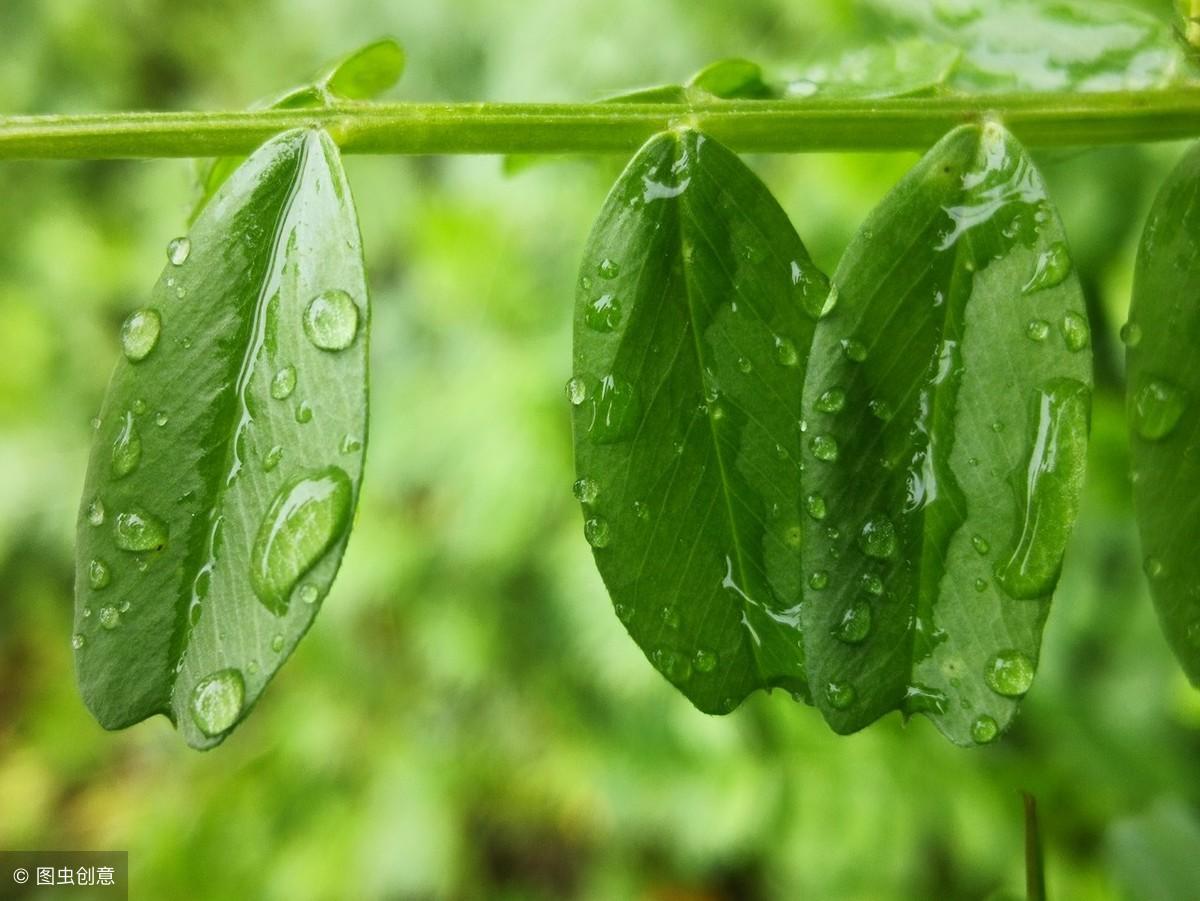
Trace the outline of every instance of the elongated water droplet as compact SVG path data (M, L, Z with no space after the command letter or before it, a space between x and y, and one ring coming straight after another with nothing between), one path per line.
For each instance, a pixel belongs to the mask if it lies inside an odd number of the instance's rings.
M243 677L237 669L230 668L211 674L198 682L192 692L190 708L194 722L206 736L215 737L225 732L233 726L241 714L244 701L245 689Z
M312 420L313 416L313 412L311 407L308 402L302 401L295 407L295 419L297 423L306 424Z
M1066 245L1060 242L1055 242L1039 255L1034 272L1022 290L1024 294L1028 294L1058 285L1065 279L1071 270L1071 262Z
M607 547L611 539L611 531L607 520L601 517L590 517L585 522L585 538L592 547L599 549Z
M821 394L815 405L817 410L824 413L835 413L839 412L844 408L846 398L844 389L836 387L827 390Z
M587 396L587 386L585 381L578 377L573 377L566 382L565 391L568 400L572 406L578 406L582 404Z
M311 342L320 349L330 351L345 350L354 340L358 330L359 310L352 297L345 291L335 289L320 293L308 304L303 317L304 330Z
M281 615L287 611L291 592L298 582L343 535L348 524L353 492L351 481L345 472L335 466L321 471L293 478L278 491L260 525L251 555L250 579L257 597L271 612Z
M1143 569L1148 578L1155 580L1162 577L1164 570L1164 565L1161 559L1153 555L1147 555L1143 562Z
M119 479L125 477L135 469L140 461L142 453L142 443L131 412L127 412L121 420L121 427L114 441L111 456L111 471L114 478Z
M355 453L362 449L362 443L360 439L355 436L350 434L345 434L339 445L339 449L341 453L346 454Z
M1186 393L1169 381L1162 379L1151 379L1143 384L1135 394L1132 412L1133 423L1138 435L1147 440L1156 441L1165 438L1174 430L1187 406L1188 400Z
M814 520L821 521L827 516L827 507L824 499L821 495L813 493L807 496L805 500L805 507L807 512Z
M859 547L867 556L879 559L888 559L895 555L897 548L897 538L895 526L887 516L879 515L871 518L864 523L859 534Z
M584 477L574 481L572 488L575 497L580 503L587 504L593 504L599 495L599 486L594 480Z
M89 562L88 571L89 583L92 589L101 590L108 586L111 581L111 572L108 566L101 559L93 559Z
M621 320L622 308L620 302L611 294L603 294L592 300L588 305L584 314L584 320L587 326L595 331L602 332L612 332L617 328Z
M836 710L845 710L853 704L857 697L856 689L850 683L836 682L830 682L826 689L826 697L830 706Z
M140 509L136 509L116 514L114 525L114 542L118 548L131 552L141 552L162 550L168 542L168 528L162 520Z
M105 509L102 501L97 497L92 500L88 507L87 514L87 518L90 525L94 526L98 526L102 525L105 519Z
M838 448L836 440L832 436L826 435L820 435L814 437L811 442L811 449L814 456L819 460L827 462L832 462L838 460Z
M983 536L976 534L971 537L971 542L974 549L981 555L986 555L990 549L990 544Z
M1033 663L1027 656L1016 650L1006 650L998 653L989 660L984 671L984 679L990 689L1000 695L1008 697L1020 697L1028 691L1033 681L1035 670Z
M591 392L591 417L587 427L588 434L599 444L614 443L628 437L636 430L641 418L641 404L636 390L633 385L612 375L600 379L598 390Z
M264 454L262 462L262 467L265 472L269 472L275 469L281 460L283 453L283 449L281 445L274 445Z
M1057 581L1066 544L1076 517L1084 475L1089 422L1090 389L1080 381L1056 378L1038 391L1038 424L1025 474L1020 526L1007 561L997 568L997 580L1005 592L1015 599L1031 599L1047 596Z
M851 604L844 612L833 632L834 637L843 642L851 644L860 643L866 639L870 631L872 623L871 606L865 601L859 600Z
M191 247L190 239L186 236L182 236L170 240L167 245L167 256L170 263L174 266L181 266L189 258Z
M279 400L287 399L294 391L297 381L296 368L290 364L278 370L272 379L270 393L273 398Z
M139 362L145 359L156 346L161 332L161 316L155 309L143 309L131 313L122 325L120 338L123 352L131 362Z
M271 649L276 653L281 652L284 646L284 638L282 634L277 634L272 638L271 645Z
M81 634L77 633L72 636L71 645L74 650L79 650L83 648L86 642L84 636Z
M1089 329L1086 319L1077 313L1068 311L1064 316L1061 325L1065 343L1069 350L1075 352L1083 350L1089 344Z
M146 401L141 398L137 398L132 401L131 408L132 413L139 416L145 414L148 408Z
M973 721L970 729L972 740L978 744L989 744L997 738L999 730L998 724L994 718L986 714L982 714Z
M776 361L780 364L785 366L792 367L798 365L799 357L794 343L789 338L782 336L776 336L774 339L774 353Z

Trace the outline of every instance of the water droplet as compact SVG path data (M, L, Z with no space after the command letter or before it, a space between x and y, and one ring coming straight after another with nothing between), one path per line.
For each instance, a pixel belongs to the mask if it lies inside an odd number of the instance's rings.
M597 271L600 276L605 279L613 279L620 273L620 265L614 260L610 258L605 258L597 265Z
M279 463L282 457L283 449L281 445L273 445L266 453L263 457L262 463L262 467L265 472L269 472L275 469Z
M868 402L868 408L872 415L885 422L891 419L893 412L890 406L886 401L879 399L875 399Z
M843 389L835 387L827 390L820 395L815 405L817 410L824 413L835 413L839 412L844 408L846 397Z
M301 586L298 591L298 596L302 603L309 605L313 605L319 600L320 596L319 589L314 585L310 583Z
M860 549L868 556L878 559L888 559L895 555L898 543L895 526L887 516L877 515L867 520L861 528L858 541Z
M183 236L172 239L168 242L166 251L169 262L174 266L181 266L189 258L191 247L191 243L189 237Z
M814 590L823 590L829 585L829 575L827 571L821 570L816 570L810 576L808 582L810 588Z
M677 609L672 606L663 606L660 611L660 616L664 625L672 629L678 629L681 623L681 618Z
M1042 342L1049 336L1050 330L1050 324L1044 320L1038 319L1031 319L1026 325L1026 334L1030 339L1038 342Z
M143 309L131 313L122 324L120 339L124 355L132 362L139 362L145 359L156 346L161 332L161 316L155 309Z
M311 407L306 401L302 401L295 407L295 419L297 423L305 424L311 421L313 417L313 411Z
M281 652L284 646L284 638L282 634L277 634L273 636L271 643L271 649L276 653Z
M155 416L155 422L158 427L163 427L169 422L169 415L164 411L158 411Z
M870 573L863 573L861 577L861 585L864 591L874 596L882 596L884 592L884 585L881 579L877 575Z
M572 406L578 406L582 404L587 396L587 387L585 381L578 377L573 377L567 381L565 388L566 395L569 401Z
M102 525L105 519L105 509L103 504L99 497L95 497L90 503L87 510L87 518L90 525L94 526L98 526Z
M751 372L753 367L750 359L744 356L739 356L737 363L739 369L742 373L747 374Z
M162 520L142 510L136 508L127 512L117 513L114 525L114 542L119 549L131 552L157 551L165 548L168 538L168 528Z
M917 713L932 714L945 714L947 699L943 692L918 683L914 683L907 686L902 705L903 712L907 717Z
M336 289L323 292L310 301L303 315L303 327L310 341L319 349L330 351L339 351L349 347L354 340L358 330L359 310L352 297L345 291Z
M973 721L970 730L972 740L978 744L988 744L996 739L1000 730L995 719L989 715L983 713Z
M1188 400L1186 393L1170 382L1160 379L1152 379L1145 382L1134 396L1132 416L1136 431L1144 439L1154 441L1163 439L1174 430L1187 406Z
M362 441L354 435L348 434L343 436L339 446L340 453L347 454L354 453L362 449Z
M111 581L111 572L108 566L101 560L97 558L90 561L88 567L88 573L89 583L92 589L99 590L103 589L109 585Z
M144 399L140 398L136 398L131 405L132 412L136 415L144 415L148 407Z
M1076 352L1085 348L1089 342L1089 329L1086 319L1078 313L1068 312L1064 315L1061 325L1065 343L1070 351Z
M986 591L988 584L987 580L982 578L976 578L974 582L974 587L976 591L981 593Z
M297 376L295 366L287 365L277 371L272 379L270 390L271 396L277 400L284 400L292 394L296 386Z
M281 615L287 611L291 592L301 577L314 567L344 533L349 521L353 492L351 480L344 471L335 466L314 473L294 478L279 489L260 524L251 555L250 577L256 596L273 613Z
M72 649L79 650L83 648L85 644L85 637L81 634L77 633L72 636L71 643Z
M614 610L619 620L623 623L628 623L633 617L634 611L632 607L624 604L616 603L614 606Z
M703 673L708 673L713 671L717 664L717 656L714 652L702 649L696 651L693 661L693 665L696 671Z
M592 300L584 311L584 320L587 326L596 332L613 332L620 323L622 310L620 302L611 294L603 294Z
M826 282L823 278L817 284L807 281L800 283L803 289L802 300L802 305L807 315L813 319L820 319L828 315L836 306L839 296L838 286ZM797 270L794 266L793 271L794 278Z
M814 456L819 460L827 462L832 462L838 460L838 447L836 441L832 436L826 435L820 435L814 437L811 442L811 449Z
M813 493L808 495L805 500L805 507L809 515L815 520L819 521L824 519L827 514L827 507L823 497L821 495Z
M1018 697L1023 695L1030 689L1035 673L1034 663L1025 655L1018 650L1005 650L994 655L985 667L984 679L989 688L998 694L1008 697Z
M192 692L190 709L194 722L205 735L212 737L222 734L233 726L242 712L245 690L243 677L238 670L230 668L211 674L198 682Z
M866 639L870 631L872 622L871 606L865 601L860 600L853 603L844 611L841 619L833 631L834 637L843 642L851 644L860 643Z
M845 710L853 704L857 697L856 689L848 683L830 682L826 689L826 698L830 706L836 710Z
M1135 348L1140 344L1142 336L1142 330L1138 324L1130 320L1123 325L1120 330L1120 338L1125 345L1130 348Z
M852 362L860 363L866 360L868 353L866 346L861 342L855 339L846 339L841 342L845 356Z
M646 521L649 519L650 514L648 506L644 501L635 501L633 505L633 511L635 515L639 520Z
M114 441L111 456L111 471L114 478L119 479L125 477L135 469L140 461L142 452L142 443L131 412L127 412L122 419L120 429Z
M577 480L573 483L572 490L575 497L580 503L587 504L593 504L599 495L599 486L594 480L584 477Z
M995 570L999 585L1009 596L1019 600L1048 597L1057 581L1066 545L1076 518L1086 464L1090 401L1090 389L1081 382L1068 379L1055 379L1039 390L1037 400L1038 420L1023 481L1025 489L1019 528L1004 563Z
M796 347L792 340L783 336L776 335L774 339L774 353L776 361L781 365L791 367L797 366L799 362L799 356L797 352Z
M592 547L599 549L607 547L611 539L611 531L607 520L601 517L590 517L585 522L585 538Z
M107 630L112 630L117 628L120 623L120 614L116 607L107 605L100 608L98 616L98 620L101 626Z
M986 555L990 549L990 543L981 535L976 534L971 537L971 543L974 549L981 555Z
M637 427L641 418L641 405L637 392L633 385L612 375L600 379L598 391L591 392L591 418L588 424L588 433L600 444L614 443L629 436Z
M675 651L659 649L652 654L652 661L669 680L675 683L685 682L689 680L692 674L692 667L690 662L681 654Z
M1022 294L1028 294L1060 284L1067 276L1071 270L1072 266L1066 245L1061 242L1055 242L1040 254L1036 263L1034 272L1022 290Z
M1143 562L1143 569L1148 578L1154 580L1162 577L1164 570L1164 565L1161 559L1152 555L1148 555Z

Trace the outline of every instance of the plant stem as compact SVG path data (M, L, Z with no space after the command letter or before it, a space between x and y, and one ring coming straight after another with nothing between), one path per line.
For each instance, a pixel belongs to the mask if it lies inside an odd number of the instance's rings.
M801 99L786 101L722 101L704 105L662 104L357 103L315 110L262 110L224 113L164 112L0 117L0 159L199 157L248 153L272 135L294 127L327 127L345 152L395 154L462 153L521 153L544 154L630 152L657 131L683 124L695 126L740 152L871 151L927 148L955 125L991 117L1000 119L1026 145L1036 147L1145 142L1200 137L1200 88L1114 93L1054 93L878 99Z

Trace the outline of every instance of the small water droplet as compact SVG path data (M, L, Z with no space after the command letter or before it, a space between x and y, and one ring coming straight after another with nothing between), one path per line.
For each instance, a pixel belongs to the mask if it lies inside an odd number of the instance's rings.
M824 413L835 413L839 412L844 408L846 398L844 389L835 387L827 390L820 395L815 405L817 410Z
M620 273L620 265L614 260L610 258L605 258L598 263L597 271L600 276L605 279L613 279Z
M310 301L303 315L303 327L310 341L319 349L330 351L340 351L350 346L357 334L359 315L358 307L347 292L337 289L323 292Z
M164 411L158 411L155 416L155 422L158 427L164 427L169 421L169 415Z
M120 339L123 352L131 362L139 362L145 359L155 348L161 332L161 316L155 309L143 309L131 313L122 324Z
M889 404L885 401L881 399L875 399L868 402L868 408L872 415L884 422L891 420L893 412Z
M162 550L166 545L168 538L168 528L162 520L140 509L134 509L127 512L117 513L114 525L114 542L119 549L131 552L141 552Z
M830 682L826 689L826 698L830 706L836 710L845 710L853 704L857 697L856 689L850 683Z
M234 725L241 713L244 701L245 688L243 677L237 669L229 668L212 674L199 681L192 692L190 708L194 722L206 736L212 737L222 734Z
M278 370L272 379L270 390L271 396L277 400L287 399L294 391L297 381L297 375L295 367L291 365L287 365Z
M683 655L675 651L659 649L652 654L652 661L669 680L675 683L687 682L692 674L692 665Z
M703 673L708 673L714 670L718 661L717 656L714 652L703 649L696 650L693 660L693 665L696 671Z
M282 634L277 634L273 636L271 643L271 649L276 653L281 652L284 646L284 638Z
M639 520L646 521L650 518L650 514L648 506L644 501L635 501L633 504L633 511L635 515Z
M590 517L585 522L585 538L593 548L601 549L607 547L611 539L611 531L607 520L601 517Z
M90 503L87 510L87 518L90 525L94 526L98 526L102 525L105 519L105 508L100 498L96 497Z
M898 543L895 527L891 520L883 515L877 515L867 520L861 528L858 540L860 549L868 556L878 559L889 559L895 555Z
M844 643L855 644L860 643L866 639L870 631L872 622L871 606L865 601L860 600L851 604L844 612L841 619L833 631L833 636Z
M986 555L990 549L990 544L983 536L976 534L971 537L971 543L975 550L981 555Z
M805 500L805 507L808 513L814 520L821 521L827 516L827 507L824 499L821 495L813 493L808 495Z
M573 377L567 381L565 388L566 395L569 401L572 406L578 406L582 404L587 396L587 387L585 381L578 377Z
M319 600L320 596L319 589L314 585L310 583L301 586L298 591L298 596L302 603L309 605L313 605Z
M262 461L262 467L264 472L269 472L275 469L281 460L283 453L283 449L281 445L273 445L264 455Z
M181 236L173 239L168 242L166 250L168 260L174 266L180 266L185 263L190 254L191 246L190 239L186 236Z
M107 605L100 608L98 616L98 620L101 626L107 630L114 630L120 625L120 614L116 607Z
M1044 320L1038 319L1031 319L1026 325L1025 334L1032 340L1039 342L1045 341L1050 332L1050 324Z
M619 620L623 623L628 623L633 617L634 610L631 606L618 603L614 604L614 610Z
M786 337L777 335L774 339L774 353L776 361L781 365L791 367L797 366L799 361L799 356L797 352L796 347L792 340Z
M1142 331L1140 326L1130 319L1120 328L1120 338L1125 345L1130 348L1135 348L1140 344L1142 336Z
M681 623L681 618L678 610L672 606L663 606L660 611L660 616L663 623L666 627L673 629L678 629Z
M882 596L884 592L884 585L881 579L877 575L870 573L863 573L861 577L861 584L864 591L874 596Z
M622 307L619 301L611 294L604 294L597 297L590 302L584 312L584 320L587 326L595 331L607 333L615 330L621 322Z
M1005 431L1005 426L1004 422L999 420L994 420L991 425L991 429L994 433L999 434Z
M742 373L747 374L751 372L753 367L750 359L744 356L739 356L737 363L739 369Z
M89 583L92 589L101 590L108 586L111 581L111 572L109 568L102 560L96 558L89 561L88 572Z
M1033 681L1035 670L1033 662L1025 655L1019 651L1010 649L1002 651L993 656L986 666L984 672L984 679L989 688L998 694L1008 697L1018 697L1024 695L1029 689Z
M139 416L145 414L148 408L145 400L141 398L135 398L131 405L132 413Z
M114 478L119 479L129 475L137 466L140 461L142 453L142 443L131 412L127 412L121 420L121 427L113 443L111 455L111 471Z
M846 339L841 342L845 356L852 362L861 363L867 359L868 353L866 346L861 342L855 339Z
M295 419L297 423L305 424L311 421L313 417L313 411L311 407L306 401L302 401L295 407Z
M974 587L976 591L981 593L986 591L988 584L987 580L982 578L976 578L974 582Z
M1135 394L1133 404L1133 422L1138 435L1149 441L1156 441L1165 438L1174 430L1187 406L1188 400L1186 393L1170 382L1162 379L1152 379L1145 382Z
M1085 348L1089 342L1089 329L1086 319L1078 313L1068 312L1064 315L1061 325L1065 343L1068 349L1074 353Z
M582 504L593 504L599 495L599 486L594 480L584 477L578 479L573 483L572 490L575 497Z
M808 582L810 588L814 590L823 590L829 585L829 575L827 571L823 570L816 570L810 576Z
M1072 267L1066 245L1061 242L1055 242L1040 254L1036 263L1034 272L1022 290L1023 295L1058 285L1067 277Z
M989 715L983 713L973 721L970 730L972 740L978 744L987 744L993 742L998 736L999 728L995 719Z
M819 460L827 462L835 462L838 458L838 448L836 440L832 436L826 435L820 435L814 437L811 442L811 449L814 456Z
M1165 568L1161 559L1153 555L1149 555L1145 557L1143 564L1143 569L1148 578L1155 580L1161 578Z
M82 649L86 643L83 634L75 633L72 637L71 642L72 649L78 650Z

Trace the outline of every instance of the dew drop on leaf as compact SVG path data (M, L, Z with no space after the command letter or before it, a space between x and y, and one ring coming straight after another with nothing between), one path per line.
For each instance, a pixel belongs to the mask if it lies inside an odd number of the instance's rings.
M1143 569L1148 578L1153 580L1161 577L1164 571L1164 565L1160 558L1153 555L1147 555L1143 562Z
M129 511L116 514L114 526L114 542L119 549L131 552L159 551L166 546L168 538L168 528L162 520L140 509L133 509Z
M1026 326L1026 336L1032 340L1039 342L1045 341L1050 332L1050 324L1044 320L1038 319L1031 319Z
M1061 325L1065 343L1070 351L1075 352L1083 350L1089 344L1089 329L1086 319L1078 313L1068 312L1064 315Z
M157 426L162 427L168 423L169 417L165 411L158 411L155 416L155 422Z
M1187 405L1186 393L1170 382L1162 379L1151 379L1144 383L1134 395L1132 414L1135 429L1142 438L1152 441L1160 440L1168 436L1177 425Z
M994 655L985 666L984 679L990 689L1000 695L1007 697L1020 697L1028 691L1032 683L1035 671L1033 663L1026 655L1016 650L1004 650Z
M139 362L145 359L156 346L161 332L161 316L155 309L144 309L133 312L127 317L122 326L120 339L123 352L131 362Z
M183 236L175 238L168 242L166 251L169 262L174 266L180 266L185 263L190 254L191 248L191 243L189 237Z
M97 497L90 502L87 512L87 518L90 525L94 526L98 526L102 525L105 519L105 509L102 501Z
M116 607L112 606L104 606L100 608L98 615L98 620L101 626L107 630L112 630L117 628L120 623L120 614Z
M111 470L114 478L119 479L129 475L137 466L140 461L142 453L142 445L140 435L135 425L132 412L126 412L122 420L121 427L114 441L111 457Z
M584 477L574 481L572 488L575 498L581 503L586 504L590 504L594 503L599 493L599 486L594 480Z
M620 266L616 261L610 258L606 258L601 260L597 267L597 272L602 278L609 279L615 278L620 273Z
M297 593L301 602L308 605L313 605L319 600L320 596L319 588L312 584L305 584L300 587Z
M109 568L102 560L96 558L89 561L88 572L89 584L92 589L97 590L101 590L108 586L111 581L111 572Z
M313 417L313 412L311 407L306 401L302 401L295 407L295 419L297 423L305 424L311 421Z
M824 499L821 495L813 493L808 495L805 499L805 508L808 513L814 520L821 521L827 516L827 507Z
M273 445L266 453L263 457L262 463L262 467L265 472L269 472L275 469L282 458L283 450L282 445Z
M998 725L995 719L989 715L983 713L972 722L970 729L972 740L978 744L989 744L997 738L999 731Z
M297 381L296 368L290 364L279 369L272 378L270 392L273 398L279 400L287 399L295 389Z
M863 573L861 580L861 584L864 591L874 596L881 596L884 592L884 586L882 581L877 575L870 573Z
M276 653L281 652L284 646L284 638L282 634L277 634L272 638L271 645L271 649Z
M829 575L827 571L823 570L816 570L810 576L808 582L810 588L814 590L823 590L829 585Z
M990 549L990 544L983 536L976 534L971 537L971 543L973 547L980 555L984 555L988 553Z
M1021 291L1025 294L1030 294L1037 291L1055 286L1063 282L1071 270L1072 266L1066 245L1061 242L1055 242L1039 255L1034 272Z
M865 601L860 600L854 602L846 609L837 625L833 631L834 637L845 643L854 644L860 643L866 639L870 631L872 622L871 606Z
M794 342L789 338L782 336L776 336L774 339L774 353L776 361L781 365L789 367L797 366L799 362L799 357Z
M859 547L867 556L879 559L888 559L895 555L897 548L897 537L895 527L891 520L886 516L880 515L871 518L864 523L859 534Z
M867 358L868 353L865 345L861 342L855 339L847 339L842 341L843 351L849 361L859 363L864 362Z
M78 650L82 649L86 643L83 635L78 633L77 633L72 636L71 643L73 649Z
M634 385L609 374L600 380L598 391L592 392L592 415L588 424L588 432L599 444L614 443L631 435L639 423L641 408L638 395Z
M572 406L579 406L586 400L587 394L587 389L586 382L582 379L578 377L573 377L566 382L565 391L568 400Z
M245 690L244 681L240 671L230 668L209 675L196 684L191 696L190 709L194 722L205 735L212 737L222 734L234 725L241 713L244 701Z
M714 652L704 649L700 649L694 654L693 665L696 671L702 673L708 673L713 671L717 664L717 656Z
M611 294L603 294L592 300L585 309L584 320L588 327L598 332L613 332L620 323L622 310L620 302Z
M838 447L836 441L832 436L826 435L820 435L814 437L811 442L811 447L813 455L819 460L826 462L835 462L838 458Z
M831 707L837 710L845 710L853 704L857 697L857 691L851 684L842 682L830 682L826 689L826 698Z
M349 347L357 335L359 314L357 305L348 293L339 289L324 291L312 299L305 310L303 317L304 331L313 345L322 350L339 351Z
M611 539L611 531L607 520L601 517L590 517L585 522L585 538L592 547L599 549L607 547Z
M1123 325L1120 330L1120 338L1125 345L1130 348L1136 348L1140 343L1142 336L1142 330L1138 324L1130 320Z
M824 413L835 413L839 412L844 408L846 396L843 389L835 387L827 390L820 395L815 405L817 410Z

